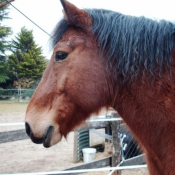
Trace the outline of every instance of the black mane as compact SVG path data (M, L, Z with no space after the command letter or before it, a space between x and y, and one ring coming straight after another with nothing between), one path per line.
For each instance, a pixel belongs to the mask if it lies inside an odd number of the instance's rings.
M92 17L93 21L92 31L96 37L102 51L114 71L115 75L121 75L125 80L129 78L136 77L141 74L143 75L145 71L146 72L153 76L161 76L164 71L170 72L171 67L172 63L172 51L175 46L175 24L164 20L158 21L150 19L143 17L135 17L118 13L112 11L100 9L86 9L87 13ZM64 19L59 24L55 29L53 36L53 46L57 43L66 30L68 29L69 25Z
M50 39L51 44L52 48L53 49L58 42L67 30L69 28L69 24L68 24L67 20L63 19L60 21L59 21L52 33L52 37Z

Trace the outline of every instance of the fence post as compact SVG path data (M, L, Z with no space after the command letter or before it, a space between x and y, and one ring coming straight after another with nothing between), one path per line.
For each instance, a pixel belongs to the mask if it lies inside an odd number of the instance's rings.
M73 162L76 163L80 161L83 157L82 150L84 148L89 148L89 130L81 130L79 131L74 131L74 153Z
M19 85L18 90L18 102L21 102L21 97L22 99L21 92L21 85Z
M121 151L120 136L120 121L113 121L111 122L112 136L112 142L113 148L112 163L112 167L116 167L121 161ZM117 118L117 113L111 113L111 117L113 118ZM121 175L121 171L116 171L112 174L115 175Z

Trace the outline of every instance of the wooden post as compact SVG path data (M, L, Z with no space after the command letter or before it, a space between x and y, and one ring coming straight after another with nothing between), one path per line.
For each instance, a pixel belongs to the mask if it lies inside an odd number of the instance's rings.
M113 151L112 160L112 167L116 167L121 161L121 151L120 136L120 121L113 121L111 122L112 136ZM116 171L112 174L115 175L121 175L121 171ZM112 113L111 116L113 118L117 118L117 113Z
M88 148L89 146L89 130L83 130L79 131L74 131L74 155L73 162L76 163L80 161L83 157L82 150L84 148Z
M111 126L109 123L106 128L105 126L105 134L112 135ZM107 139L105 139L105 142L111 143L112 142ZM106 118L111 118L111 115L106 115Z
M79 148L78 143L78 134L79 136L78 131L74 131L74 146L73 150L74 148L73 153L73 163L77 163L79 161L78 156L78 146Z

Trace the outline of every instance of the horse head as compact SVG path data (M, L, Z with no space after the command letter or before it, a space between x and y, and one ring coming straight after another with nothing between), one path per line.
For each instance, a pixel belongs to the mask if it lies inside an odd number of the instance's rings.
M27 108L25 122L26 120L26 132L34 143L43 143L44 147L49 147L57 143L61 140L62 136L66 136L71 130L88 118L91 114L99 111L102 107L109 106L109 101L106 99L110 99L109 86L107 82L107 74L104 68L105 60L101 58L98 47L98 44L94 35L91 30L92 19L85 11L78 8L65 0L61 0L64 10L64 18L57 27L54 37L55 41L53 53L50 61L37 88L34 93Z

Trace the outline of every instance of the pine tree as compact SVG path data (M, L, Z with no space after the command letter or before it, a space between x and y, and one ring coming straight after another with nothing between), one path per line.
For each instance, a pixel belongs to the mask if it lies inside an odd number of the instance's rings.
M0 83L6 82L7 79L9 79L7 69L7 57L5 55L5 51L8 50L9 44L10 43L6 41L8 36L11 34L11 29L12 28L8 27L2 25L2 21L5 19L8 19L8 7L6 6L4 6L0 8ZM0 0L0 5L3 1L4 0Z
M24 26L12 42L11 47L12 55L9 56L9 60L8 62L10 75L13 80L18 80L22 78L29 78L35 80L41 78L43 72L46 67L47 62L45 58L42 54L42 48L40 47L35 43L33 35L32 30L27 30Z

